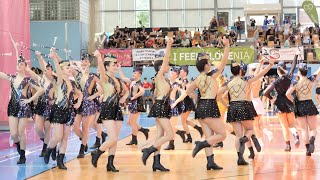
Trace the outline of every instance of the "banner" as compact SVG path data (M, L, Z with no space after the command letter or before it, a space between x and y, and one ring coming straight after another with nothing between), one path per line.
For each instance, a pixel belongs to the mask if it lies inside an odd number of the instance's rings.
M302 5L303 8L309 17L312 22L318 25L319 23L317 10L314 4L312 3L314 2L308 1L304 1Z
M316 58L319 62L320 60L320 48L315 48Z
M132 60L135 61L153 61L155 59L155 55L159 55L159 56L163 57L165 53L165 49L157 49L159 50L153 49L132 49Z
M271 56L269 57L275 59L275 61L289 61L294 59L295 55L298 50L303 53L303 47L296 47L292 48L262 48L262 51L263 53L267 53ZM299 56L299 60L304 60L304 55L302 54L300 58Z
M130 49L104 49L100 50L101 53L106 54L108 54L109 53L117 57L118 62L120 63L122 67L131 67L132 65L132 50Z
M17 55L10 37L11 34L12 39L17 43L23 42L23 45L29 47L30 45L30 19L29 12L30 14L29 4L29 0L1 0L0 11L0 37L1 41L0 46L0 54L8 54L12 53L12 56L0 56L0 71L5 73L12 74L16 74L17 57L16 55L20 56L20 48L18 48L18 53ZM1 91L0 100L0 121L7 121L7 109L11 91L10 82L6 80L0 79L0 93ZM30 62L30 51L26 50L23 50L23 55L26 59L29 64Z
M223 57L224 49L218 48L202 48L204 49L196 48L172 48L171 50L170 63L181 66L179 65L194 65L196 64L196 60L198 53L206 52L210 55L211 59L210 58L211 62L214 61L221 61L222 57ZM254 60L254 49L253 49L249 47L231 47L228 59L228 63L229 65L231 60L235 60L239 61L242 60L246 63L248 64L253 62Z

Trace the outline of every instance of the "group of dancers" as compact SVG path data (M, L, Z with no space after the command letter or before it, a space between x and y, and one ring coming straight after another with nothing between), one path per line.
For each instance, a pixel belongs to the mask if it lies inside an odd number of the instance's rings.
M143 73L143 67L134 67L131 79L125 76L115 56L110 54L102 55L98 49L93 53L98 63L98 74L91 73L89 69L93 57L88 54L82 55L80 64L73 61L62 60L55 52L55 48L51 48L49 56L52 62L47 63L40 52L36 52L43 74L39 75L30 70L22 53L17 63L17 74L13 75L0 72L0 78L10 81L11 85L11 98L8 105L8 113L11 138L15 143L20 157L17 164L24 164L26 160L25 152L26 148L26 136L25 132L28 121L35 114L36 131L43 143L43 148L39 157L44 157L44 162L48 164L50 159L57 160L57 166L61 169L68 169L64 164L64 159L71 127L81 142L78 158L84 158L88 148L89 130L91 123L97 132L95 144L90 148L95 149L91 154L91 163L96 168L101 154L108 150L108 162L106 166L107 171L119 172L114 163L120 129L124 120L121 107L128 98L128 123L132 129L132 139L127 145L138 145L137 135L140 131L148 140L149 136L149 129L143 127L138 124L139 114L145 111L143 101L144 89L140 80ZM261 149L262 137L265 133L272 141L273 135L268 128L268 124L260 118L265 114L263 103L259 97L262 78L274 65L274 60L261 56L259 63L248 65L243 62L231 61L231 79L225 82L221 77L227 63L230 49L229 40L224 37L223 43L225 47L223 57L219 65L211 66L209 53L199 53L196 62L196 67L200 74L192 81L188 81L188 66L170 68L169 64L171 47L174 39L168 38L165 57L157 57L154 62L155 76L155 100L149 113L148 117L156 119L157 132L154 143L150 147L142 149L142 161L145 166L149 157L153 153L153 171L170 171L161 164L160 158L161 145L169 143L165 150L174 150L175 134L179 135L184 143L192 143L193 140L188 126L195 128L200 134L205 136L205 141L195 141L195 146L192 152L193 158L204 148L207 159L207 170L219 170L223 168L214 161L213 147L223 146L223 141L229 133L235 135L235 147L238 158L237 165L248 165L243 156L246 144L250 152L249 159L254 159L255 153L252 144L259 153ZM306 148L306 155L310 157L315 148L314 144L317 131L317 109L312 100L312 88L320 72L320 68L311 76L307 78L308 70L307 64L301 62L298 66L297 81L292 81L299 54L297 51L289 73L284 62L278 62L277 67L279 78L264 91L264 95L270 99L275 106L276 112L281 124L286 145L285 151L291 151L290 138L290 132L294 135L296 148L300 143L299 136L294 124L296 118L299 123ZM195 120L199 121L200 126L187 119L191 111L195 112ZM181 119L183 130L175 128L179 115ZM269 95L272 90L276 91L276 97ZM195 104L193 100L197 93L198 99ZM102 124L108 133L102 131ZM125 83L130 84L128 90ZM265 62L269 64L264 67Z

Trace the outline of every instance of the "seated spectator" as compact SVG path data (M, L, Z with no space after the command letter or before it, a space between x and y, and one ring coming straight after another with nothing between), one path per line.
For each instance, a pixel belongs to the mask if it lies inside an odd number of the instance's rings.
M131 38L129 38L128 41L128 48L136 48L136 43L135 39Z
M145 36L144 37L144 33L140 32L140 35L138 36L136 42L137 40L137 47L139 48L143 48L145 44L145 43L147 40Z
M290 48L291 44L290 43L290 36L287 36L289 37L285 40L284 45L285 48Z
M184 36L183 37L180 44L181 44L182 47L190 47L190 40L188 39Z
M186 39L191 39L191 35L189 31L188 33L188 30L185 30L184 37L186 37Z
M153 47L153 45L155 42L154 38L149 38L145 43L145 47L149 48Z

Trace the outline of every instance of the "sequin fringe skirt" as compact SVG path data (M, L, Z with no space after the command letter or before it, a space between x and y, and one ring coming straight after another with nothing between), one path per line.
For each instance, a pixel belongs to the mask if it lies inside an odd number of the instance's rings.
M170 119L171 117L171 109L169 105L169 102L164 100L155 100L155 102L151 108L150 112L149 113L148 117L161 118L165 118Z
M277 96L277 98L274 104L275 108L275 112L278 113L289 113L294 112L294 106L293 102L292 102L285 96Z
M97 97L96 99L94 99L96 110L99 112L101 112L101 103Z
M111 101L109 102L102 102L101 105L101 110L100 115L98 119L98 123L102 123L103 120L110 120L119 121L123 121L123 116L121 108L119 104L119 102Z
M199 99L197 105L196 109L195 110L195 119L215 118L220 118L220 113L217 102L215 99Z
M67 123L71 124L70 121L72 121L72 113L74 113L73 108L64 108L57 106L59 105L54 104L52 108L51 117L49 118L50 122L50 123L67 124ZM73 116L73 120L74 122L74 118ZM73 122L72 123L73 125Z
M183 113L190 111L195 111L195 105L192 99L188 96L186 96L183 102L184 106Z
M97 110L96 107L96 102L95 104L94 100L83 100L80 107L78 107L80 108L76 110L76 113L81 115L84 116L88 116L93 115L95 114Z
M171 114L172 118L174 116L178 116L182 113L185 108L183 103L179 102L181 103L179 103L173 108L171 110ZM171 105L175 103L175 100L171 100L170 98L169 102L170 108L171 108Z
M248 120L254 120L255 115L256 115L253 105L251 101L232 101L228 104L230 105L228 109L227 116L227 122L230 123L243 121ZM251 109L252 107L253 109L253 110Z
M144 107L143 99L144 98L140 97L134 100L130 100L128 104L128 109L130 113L134 114L140 112L146 112L145 108Z
M13 100L10 100L8 104L8 108L7 115L19 118L28 118L32 117L33 113L32 112L32 108L30 104L23 105L18 102L14 102Z
M306 100L304 101L297 101L296 106L296 110L295 115L298 117L302 117L318 115L319 113L315 105L312 100Z
M47 105L47 103L39 100L36 105L35 108L35 109L34 113L40 116L44 116L45 109Z
M252 101L249 101L250 110L253 111L251 113L255 116L253 117L258 117L258 115L255 109L254 105Z

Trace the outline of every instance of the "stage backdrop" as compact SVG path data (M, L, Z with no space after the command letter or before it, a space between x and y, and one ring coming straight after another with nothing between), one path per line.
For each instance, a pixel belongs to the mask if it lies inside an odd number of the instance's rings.
M12 56L0 56L0 71L3 72L12 74L15 73L16 63L17 59L16 56L16 52L10 38L10 33L15 42L19 43L23 42L23 45L29 47L30 41L30 28L29 5L29 0L1 0L0 3L0 54L8 53L12 53ZM10 82L0 79L0 121L7 121L7 107L9 99L10 91ZM30 59L30 52L24 50L23 54L26 59ZM18 52L20 55L20 48L18 48Z

